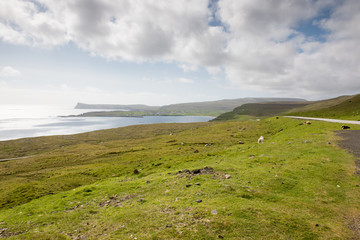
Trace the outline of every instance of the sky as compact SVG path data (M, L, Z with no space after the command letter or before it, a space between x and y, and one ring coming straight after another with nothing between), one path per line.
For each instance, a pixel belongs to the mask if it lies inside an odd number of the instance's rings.
M176 103L252 97L294 97L315 100L360 93L360 0L354 0L146 0L0 0L0 104L48 104L73 106L78 102L91 103L165 105Z

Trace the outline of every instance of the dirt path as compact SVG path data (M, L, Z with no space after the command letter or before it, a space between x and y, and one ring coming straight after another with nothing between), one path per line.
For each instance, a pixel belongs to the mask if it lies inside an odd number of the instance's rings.
M341 131L336 131L336 134L342 138L342 140L338 141L338 145L343 148L347 149L350 153L354 154L358 159L356 162L357 169L356 173L360 175L360 130L339 130Z
M319 118L304 117L292 116L285 116L283 117L298 119L310 120L321 121L331 122L336 123L351 124L355 124L360 125L360 121L346 120L335 119Z
M336 134L344 139L340 141L339 140L339 145L342 147L347 149L353 154L359 158L360 158L360 130L339 130L341 131L336 131Z

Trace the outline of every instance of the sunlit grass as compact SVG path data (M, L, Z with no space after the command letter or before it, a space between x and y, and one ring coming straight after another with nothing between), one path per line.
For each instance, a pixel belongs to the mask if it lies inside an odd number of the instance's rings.
M35 150L19 140L8 143L3 143L2 147L10 146L14 149L23 149L21 155L32 154L31 158L0 163L2 185L0 198L3 208L0 213L0 228L15 239L66 239L86 237L94 239L215 239L223 237L229 239L347 239L357 236L350 229L351 222L358 221L360 214L357 186L359 177L355 175L354 157L336 146L334 130L340 129L340 124L314 122L310 125L300 125L300 120L268 118L260 121L188 124L160 124L148 126L138 126L78 135L71 137L49 137L33 139L33 146L42 146L40 142L48 142L50 146ZM188 174L184 170L202 169L209 166L215 170L202 174ZM258 144L257 140L260 135L265 136L265 144ZM140 172L134 174L134 168Z

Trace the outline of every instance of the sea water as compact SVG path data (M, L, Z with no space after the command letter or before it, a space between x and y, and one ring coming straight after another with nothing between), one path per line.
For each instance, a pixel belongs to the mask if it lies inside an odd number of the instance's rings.
M80 133L97 130L121 127L132 125L159 123L176 123L199 122L205 122L213 119L213 117L201 116L147 116L139 118L140 117L60 117L62 116L77 115L85 112L94 111L101 111L103 110L75 109L70 107L27 105L0 105L0 141L31 137L57 135L63 135Z

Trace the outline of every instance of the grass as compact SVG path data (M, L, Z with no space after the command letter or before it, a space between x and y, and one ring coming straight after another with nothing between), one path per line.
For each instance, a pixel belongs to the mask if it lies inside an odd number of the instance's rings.
M235 120L237 119L262 118L282 114L292 109L307 105L307 103L299 102L294 102L290 103L290 102L285 103L275 102L273 103L252 103L244 104L240 106L235 108L233 111L221 114L216 118L212 121Z
M268 118L260 121L183 124L160 124L129 127L69 136L45 137L4 142L0 143L1 158L33 156L25 159L0 162L1 194L0 228L1 236L11 239L94 239L217 239L221 237L229 239L355 239L359 236L353 230L360 220L359 194L357 190L359 176L355 175L355 157L335 145L337 138L333 131L340 129L340 124L314 122L310 125L300 125L301 121L283 118ZM190 174L183 170L203 169L210 166L214 170L203 174ZM257 139L262 134L265 138L265 144L257 144ZM140 170L138 174L134 173L134 169ZM360 126L350 126L359 130Z
M334 105L329 106L325 105L320 105L324 108L318 108L321 106L310 108L298 109L301 111L295 112L291 112L287 115L302 116L316 117L325 118L341 119L352 120L360 120L360 94L349 97L348 96L344 97L341 97L337 99L333 99Z

